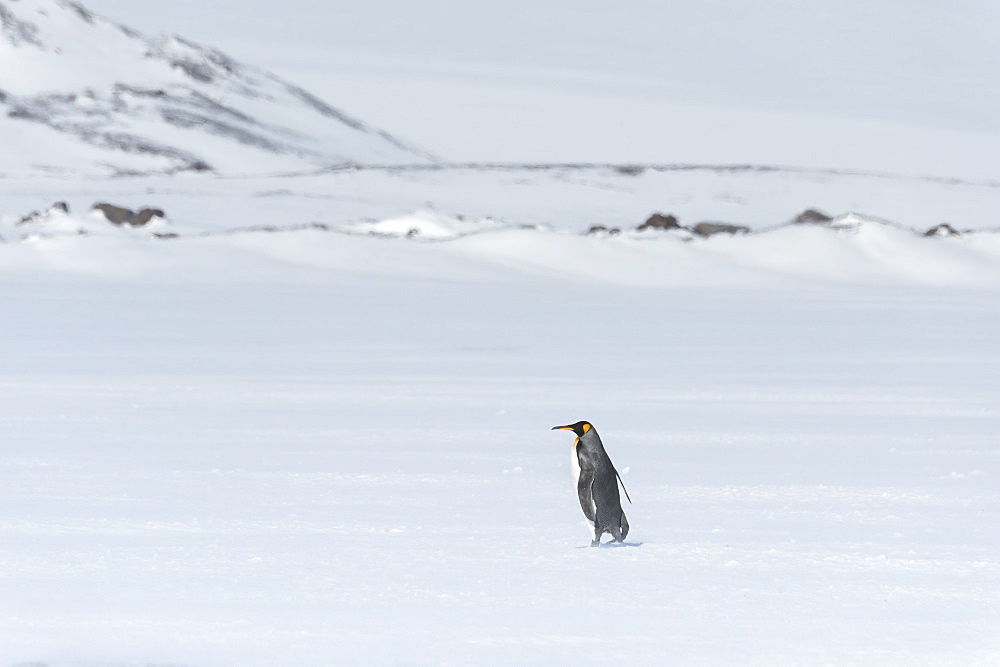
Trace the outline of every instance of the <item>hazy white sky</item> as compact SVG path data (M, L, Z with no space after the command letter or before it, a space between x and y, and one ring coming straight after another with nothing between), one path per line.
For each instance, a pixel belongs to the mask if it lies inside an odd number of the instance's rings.
M832 2L711 0L683 3L589 0L509 1L505 3L472 3L455 0L376 0L322 3L303 0L251 4L235 0L153 2L149 0L91 0L85 4L97 12L148 33L175 32L273 70L312 89L333 104L452 159L543 160L758 161L1000 177L994 156L1000 143L1000 4L992 0L947 3L897 0Z

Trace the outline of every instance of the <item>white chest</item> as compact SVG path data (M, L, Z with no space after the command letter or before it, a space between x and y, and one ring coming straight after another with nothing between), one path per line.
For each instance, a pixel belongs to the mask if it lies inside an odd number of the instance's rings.
M581 471L577 449L579 445L579 439L577 438L574 442L571 448L571 472L574 491L576 490L579 482Z

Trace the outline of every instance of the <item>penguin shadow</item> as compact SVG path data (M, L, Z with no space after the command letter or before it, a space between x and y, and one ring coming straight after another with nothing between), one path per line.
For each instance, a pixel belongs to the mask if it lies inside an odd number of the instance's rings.
M643 546L645 542L608 542L606 543L601 543L596 547L589 545L582 545L574 548L579 549L601 548L604 549L610 548L614 549L625 548L635 548Z

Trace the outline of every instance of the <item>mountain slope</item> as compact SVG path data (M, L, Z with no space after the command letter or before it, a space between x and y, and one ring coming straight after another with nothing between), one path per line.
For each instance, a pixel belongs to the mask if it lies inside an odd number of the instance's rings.
M306 166L357 163L409 163L429 161L429 155L332 107L305 90L253 66L244 65L218 51L177 37L148 38L135 31L94 15L79 4L62 0L0 0L0 105L7 111L0 123L0 140L10 148L0 160L0 172L17 173L40 167L86 172L95 166L112 173L154 171L210 170L226 173L269 172Z

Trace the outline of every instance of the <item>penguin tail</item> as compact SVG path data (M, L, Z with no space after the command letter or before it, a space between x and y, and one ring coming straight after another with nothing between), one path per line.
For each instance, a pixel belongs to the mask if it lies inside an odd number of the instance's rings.
M624 492L629 503L632 504L632 502L625 486L617 470L615 470L616 477L621 485L622 489Z

